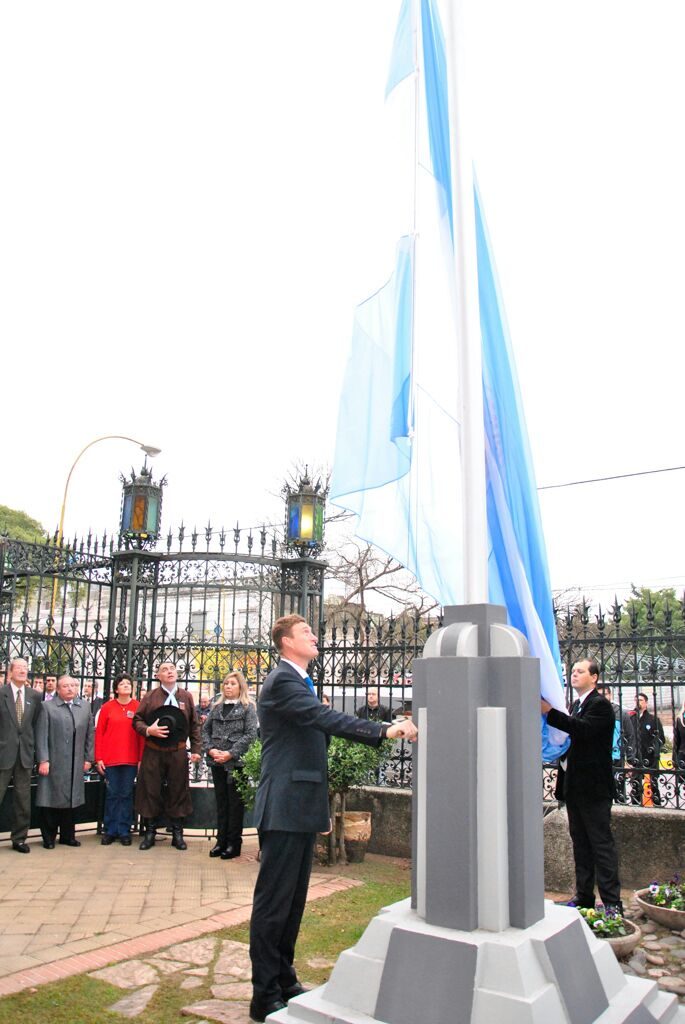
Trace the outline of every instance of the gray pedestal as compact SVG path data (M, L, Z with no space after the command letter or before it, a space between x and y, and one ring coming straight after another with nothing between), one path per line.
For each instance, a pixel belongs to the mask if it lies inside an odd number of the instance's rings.
M685 1024L685 1008L678 1006L677 997L660 991L655 983L623 974L608 943L594 937L575 910L546 903L544 918L526 929L509 928L496 933L481 930L463 931L431 925L417 915L407 900L385 909L372 921L356 947L342 953L327 984L290 1002L287 1008L267 1018L274 1024L529 1024Z

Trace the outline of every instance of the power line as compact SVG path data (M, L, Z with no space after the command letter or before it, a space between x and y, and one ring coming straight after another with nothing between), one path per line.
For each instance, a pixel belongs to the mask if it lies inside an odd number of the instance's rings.
M608 481L636 477L683 470L685 466L675 466L636 472L613 475L574 481L541 486L536 489L539 491L548 490Z

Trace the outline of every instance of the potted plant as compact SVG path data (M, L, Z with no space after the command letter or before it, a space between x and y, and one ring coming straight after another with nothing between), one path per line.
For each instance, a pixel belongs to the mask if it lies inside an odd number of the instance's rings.
M608 941L618 959L628 956L641 940L641 931L638 926L625 918L621 914L606 910L602 907L598 908L578 908L579 912L588 926L596 937Z
M379 770L393 749L392 741L385 741L378 747L371 747L337 737L332 737L328 751L328 786L333 828L323 844L328 865L350 860L359 861L363 860L371 833L371 812L348 812L346 808L346 796L350 789L373 783L377 780Z
M680 880L679 875L675 874L669 883L660 883L655 881L647 888L636 891L636 902L645 915L664 927L675 930L683 930L685 926L685 885Z
M375 782L379 769L392 751L392 741L384 741L377 749L333 736L328 749L328 784L331 807L331 817L334 827L329 835L321 837L319 853L330 865L343 861L349 857L362 860L370 835L370 812L346 812L346 794L351 788ZM261 768L261 740L255 740L243 756L241 769L235 773L236 786L248 812L253 809Z

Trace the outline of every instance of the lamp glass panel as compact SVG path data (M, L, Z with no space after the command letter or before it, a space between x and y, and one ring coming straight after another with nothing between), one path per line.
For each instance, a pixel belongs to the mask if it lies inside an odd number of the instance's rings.
M313 538L314 524L314 506L311 504L302 504L300 537L304 540L309 540Z
M136 495L133 502L133 512L131 526L131 530L138 532L143 532L145 528L146 499L144 495Z
M291 504L289 511L289 516L288 539L292 541L299 539L299 532L300 512L299 505L295 504Z
M122 516L121 528L122 534L130 529L132 504L132 495L129 493L124 496L124 500Z
M314 538L317 542L321 542L323 538L324 514L324 509L323 505L317 503L315 508L314 529Z
M146 528L148 533L157 534L157 520L159 505L159 496L153 492L148 495L147 520Z

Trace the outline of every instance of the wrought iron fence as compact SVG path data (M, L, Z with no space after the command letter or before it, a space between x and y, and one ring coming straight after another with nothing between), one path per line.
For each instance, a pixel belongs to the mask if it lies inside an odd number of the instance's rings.
M324 564L309 558L288 558L268 531L214 530L169 533L163 551L118 550L106 537L61 546L0 539L0 666L18 655L29 659L33 676L68 672L106 697L115 673L126 668L137 682L139 693L151 688L159 661L170 658L177 663L180 681L200 698L213 696L227 670L241 669L256 690L276 659L269 634L276 616L297 610L319 629L320 656L312 673L320 695L347 712L376 716L372 690L384 715L412 714L412 664L439 621L407 612L396 618L370 614L351 617L333 608L328 622L323 617ZM614 763L618 801L685 808L685 723L681 722L685 692L685 600L658 608L632 605L594 612L586 605L557 612L557 626L566 680L576 659L596 657L603 682L611 686L617 721ZM377 780L383 785L411 786L411 751L400 742ZM543 766L543 799L552 800L556 766ZM634 715L636 699L641 692L647 696L647 718ZM206 784L206 769L193 770L194 784ZM682 732L683 742L674 759L673 745Z

